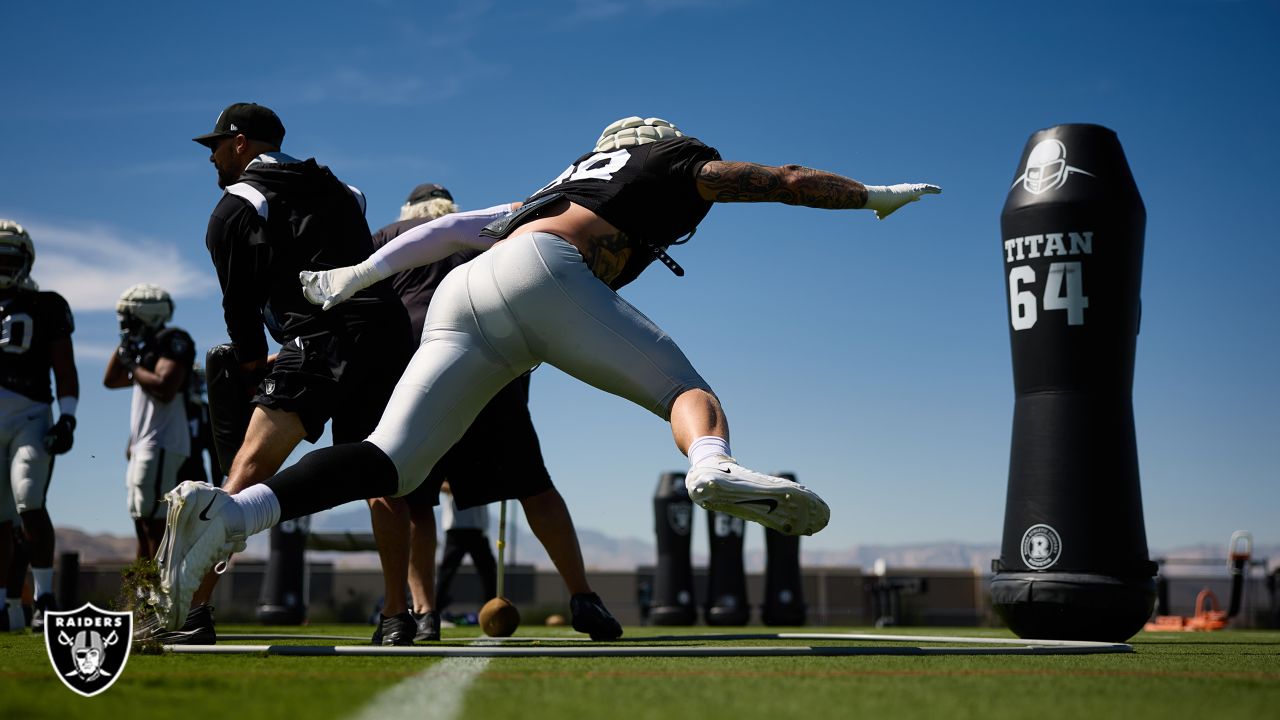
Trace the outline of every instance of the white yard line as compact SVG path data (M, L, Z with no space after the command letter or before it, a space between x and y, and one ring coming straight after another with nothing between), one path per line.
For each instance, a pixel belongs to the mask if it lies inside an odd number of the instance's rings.
M489 658L446 658L418 674L410 677L376 696L353 716L353 720L397 720L401 718L416 720L453 720L460 717L467 691L473 681L483 673L489 662Z

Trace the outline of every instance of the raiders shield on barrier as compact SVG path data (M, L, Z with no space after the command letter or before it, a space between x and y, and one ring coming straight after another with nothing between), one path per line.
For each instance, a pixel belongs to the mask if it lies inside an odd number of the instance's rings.
M51 663L57 675L68 688L85 697L91 697L103 692L116 682L125 667L130 653L133 634L132 614L128 611L120 612L105 611L91 604L87 604L75 610L46 612L45 643Z
M685 473L670 472L661 474L654 500L655 528L657 543L657 563L655 571L651 617L654 625L673 626L685 626L695 624L696 614L691 556L691 535L694 506L688 496L684 483Z

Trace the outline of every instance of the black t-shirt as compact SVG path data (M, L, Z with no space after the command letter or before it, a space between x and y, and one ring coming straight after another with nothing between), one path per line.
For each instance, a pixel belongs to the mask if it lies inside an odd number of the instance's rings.
M464 250L432 263L400 272L391 278L392 285L409 314L415 345L420 340L428 307L439 284L451 270L471 260L480 254L480 250ZM414 227L429 222L430 218L418 218L389 224L372 235L374 248L380 248L403 233Z
M74 320L66 299L54 292L15 290L0 295L0 385L39 402L50 403L53 399L50 375L52 364L51 347L54 342L69 337L74 330Z
M527 204L550 193L562 193L569 200L594 212L629 237L633 244L632 251L621 274L610 284L615 290L630 282L654 259L653 248L664 249L693 231L711 208L712 202L699 196L695 178L704 163L721 159L717 151L694 138L683 137L605 152L593 152L583 155L553 181L528 199Z

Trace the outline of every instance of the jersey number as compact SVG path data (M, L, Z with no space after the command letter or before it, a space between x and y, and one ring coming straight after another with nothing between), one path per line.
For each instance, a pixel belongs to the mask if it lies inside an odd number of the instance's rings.
M570 166L551 182L537 192L540 193L564 182L593 179L606 181L612 179L613 175L625 165L630 157L629 150L624 148L607 153L597 153L574 165Z
M1067 314L1067 325L1084 325L1084 311L1088 306L1088 299L1083 293L1082 267L1080 262L1055 262L1050 265L1043 297L1044 310L1065 310ZM1029 266L1019 266L1011 269L1009 275L1011 326L1017 331L1030 329L1037 323L1037 299L1034 293L1021 288L1036 282L1036 272Z
M713 530L714 537L722 538L732 536L742 537L744 535L745 525L744 520L722 513L716 513L714 517Z
M31 346L31 330L33 326L33 319L28 313L16 313L11 315L6 315L0 323L0 349L9 353L25 353Z

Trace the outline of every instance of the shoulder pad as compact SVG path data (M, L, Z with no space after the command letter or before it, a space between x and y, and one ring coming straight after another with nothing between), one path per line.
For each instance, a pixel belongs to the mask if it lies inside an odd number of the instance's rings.
M166 350L175 355L183 355L194 352L194 344L189 334L180 328L167 327L157 334L157 339Z

